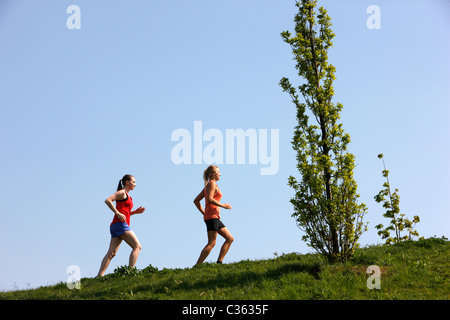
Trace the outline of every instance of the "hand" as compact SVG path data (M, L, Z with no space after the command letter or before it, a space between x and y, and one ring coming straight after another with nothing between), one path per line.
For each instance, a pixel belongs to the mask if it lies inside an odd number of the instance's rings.
M133 214L140 214L144 212L145 211L145 207L141 207L143 206L140 207L133 212Z
M228 209L232 209L231 205L229 203L225 203L223 207L223 208Z
M124 214L120 213L116 213L116 215L120 221L125 222L126 222L126 216Z

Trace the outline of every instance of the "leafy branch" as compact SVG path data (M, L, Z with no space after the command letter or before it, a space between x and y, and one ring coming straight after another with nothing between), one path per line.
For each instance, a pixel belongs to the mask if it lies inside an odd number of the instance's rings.
M419 233L414 228L420 220L419 216L414 216L412 221L405 217L406 214L400 213L400 206L399 208L400 199L397 188L392 194L389 179L389 172L386 168L385 163L383 158L383 154L379 154L378 158L382 160L384 169L382 172L383 177L385 177L386 181L383 185L384 189L381 190L374 198L377 203L382 203L386 211L383 215L383 217L391 219L390 224L385 228L381 223L374 227L379 230L378 233L384 241L386 238L386 244L399 242L407 240L411 240L412 236L419 236ZM406 235L402 236L402 231L406 231L409 233ZM391 231L395 232L395 236L391 236Z

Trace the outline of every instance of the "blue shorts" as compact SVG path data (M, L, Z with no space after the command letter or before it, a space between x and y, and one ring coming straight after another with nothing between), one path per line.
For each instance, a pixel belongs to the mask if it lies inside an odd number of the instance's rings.
M120 236L127 231L131 231L132 230L126 222L118 222L111 225L110 228L111 237L118 237Z

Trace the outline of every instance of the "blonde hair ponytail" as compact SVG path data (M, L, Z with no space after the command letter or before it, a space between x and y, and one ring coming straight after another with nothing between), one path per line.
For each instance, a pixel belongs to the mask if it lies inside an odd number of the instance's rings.
M210 176L213 171L213 170L218 169L218 167L214 165L210 165L210 167L209 165L205 171L204 169L203 178L205 185L206 186L208 182Z

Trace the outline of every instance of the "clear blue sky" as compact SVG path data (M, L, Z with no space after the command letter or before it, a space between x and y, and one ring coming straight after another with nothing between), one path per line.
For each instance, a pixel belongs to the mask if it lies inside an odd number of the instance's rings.
M2 195L0 244L0 290L33 287L67 281L66 267L78 264L82 277L95 277L110 240L109 225L113 216L103 200L114 192L119 179L128 172L136 177L137 186L132 195L135 205L148 208L143 215L133 216L131 224L143 247L136 267L183 268L193 266L206 242L206 228L192 201L202 188L202 173L208 164L174 164L170 154L177 143L170 140L175 129L184 128L194 135L194 121L202 121L203 130L216 129L224 135L227 129L279 129L279 171L273 175L260 175L261 163L221 164L223 201L233 204L232 211L222 210L222 219L236 239L224 262L272 258L275 253L312 252L301 239L302 233L296 226L289 201L294 192L287 186L288 175L297 175L295 156L290 144L295 124L295 107L277 83L284 75L299 85L289 47L280 37L281 31L294 29L295 1L110 1L48 1L0 0L0 99L1 119L0 190ZM383 186L382 163L376 156L383 152L393 186L399 188L401 210L409 217L418 214L422 221L416 226L421 236L449 236L450 153L449 149L450 127L450 3L446 0L411 1L365 0L328 1L318 1L328 9L336 36L328 60L337 68L334 101L344 104L341 121L352 138L350 149L356 158L355 176L362 201L368 206L369 231L361 237L361 245L382 243L373 226L388 222L382 216L383 208L372 199ZM68 5L77 4L81 10L81 28L69 30L66 25ZM368 29L365 22L371 15L365 11L373 3L381 9L381 29ZM128 263L130 248L123 243L106 273ZM216 261L222 239L206 261Z

